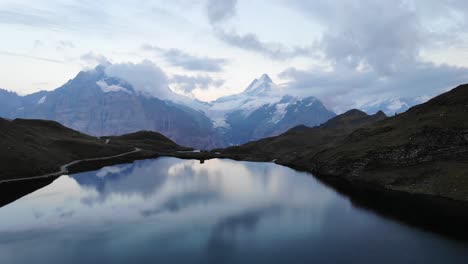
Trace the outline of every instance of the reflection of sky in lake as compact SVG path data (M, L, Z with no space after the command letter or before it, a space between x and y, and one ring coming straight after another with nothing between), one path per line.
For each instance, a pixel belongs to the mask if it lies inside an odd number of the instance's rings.
M185 263L239 263L265 261L272 263L289 262L293 258L301 262L307 261L352 262L360 261L401 262L405 260L431 262L464 260L468 255L463 245L447 241L430 234L418 231L353 207L348 200L317 181L309 175L270 163L254 163L225 160L210 160L201 165L198 161L161 158L156 160L140 161L133 164L109 167L96 171L61 177L50 185L0 209L0 263L75 263L92 262L133 263L137 261L153 262L157 260Z

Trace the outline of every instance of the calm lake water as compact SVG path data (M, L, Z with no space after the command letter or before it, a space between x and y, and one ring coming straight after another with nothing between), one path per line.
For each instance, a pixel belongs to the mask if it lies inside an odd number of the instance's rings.
M468 263L468 244L456 242L406 226L363 209L355 208L348 199L316 180L311 175L270 163L241 162L228 160L210 160L201 165L198 161L162 158L153 160L139 161L133 164L107 167L97 171L60 177L51 184L0 209L0 263L251 263Z

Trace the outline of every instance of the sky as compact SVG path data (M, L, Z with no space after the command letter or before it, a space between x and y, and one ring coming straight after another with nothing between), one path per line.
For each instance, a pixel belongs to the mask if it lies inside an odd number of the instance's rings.
M468 81L468 0L402 0L388 1L366 0L341 0L337 1L317 0L179 0L163 1L135 0L131 1L105 0L0 0L0 7L0 87L21 94L27 94L41 90L53 90L75 76L80 70L92 68L99 64L111 63L117 69L138 78L146 76L155 86L167 86L177 92L205 101L240 92L254 79L265 73L292 95L316 96L332 109L338 111L385 98L404 97L433 96Z

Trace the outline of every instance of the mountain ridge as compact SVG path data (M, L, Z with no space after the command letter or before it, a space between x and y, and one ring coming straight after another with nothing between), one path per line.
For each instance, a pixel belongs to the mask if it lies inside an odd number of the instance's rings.
M311 172L322 179L334 179L379 187L384 189L436 196L457 200L468 201L468 138L468 84L461 85L422 104L412 107L406 112L390 117L385 118L382 112L370 115L358 110L351 110L328 121L320 126L312 127L300 126L278 136L248 143L244 145L216 151L234 159L267 161L276 160L277 163Z
M14 93L0 92L0 116L11 118L26 118L55 120L66 126L94 136L120 135L145 130L160 132L179 144L204 149L240 144L260 138L277 135L299 124L317 125L334 116L318 99L310 97L302 98L289 96L265 74L255 80L241 93L221 98L209 103L202 102L174 93L167 87L163 87L165 100L150 95L137 89L133 84L119 77L111 76L106 73L107 66L100 65L91 70L82 71L63 85L52 91L43 91L21 97Z

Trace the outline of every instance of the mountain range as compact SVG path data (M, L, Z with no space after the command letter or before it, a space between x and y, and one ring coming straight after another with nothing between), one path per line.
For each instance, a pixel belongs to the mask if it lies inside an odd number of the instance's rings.
M386 115L391 116L397 114L402 113L406 111L413 106L424 103L431 98L428 96L419 96L414 98L408 97L395 97L378 100L373 101L362 105L359 108L369 114L373 114L379 111L383 111Z
M388 117L381 111L373 115L354 109L333 118L321 125L314 127L298 126L280 135L217 151L230 158L246 160L274 161L284 165L308 171L325 180L340 179L350 185L358 182L360 187L367 186L396 191L444 197L451 199L468 201L468 183L467 179L468 159L468 85L461 85L422 104L412 107L406 112Z
M468 85L463 85L414 107L405 112L388 118L381 110L372 115L356 109L340 114L317 126L311 127L299 125L277 136L261 139L238 146L199 152L179 145L159 133L148 131L141 131L120 136L97 137L84 134L66 127L54 121L0 118L0 170L1 192L0 207L49 184L61 174L93 170L111 165L131 162L135 160L169 156L203 161L213 158L228 158L241 160L273 162L312 173L323 182L332 186L341 193L350 195L353 205L368 208L403 221L458 238L468 238L465 226L467 221L466 206L468 199L468 124L466 117L468 110ZM36 104L44 104L47 99L40 93L33 99L29 96L20 100L39 100ZM17 104L18 95L4 92L4 96L11 96L11 105ZM277 104L294 105L296 101L281 101ZM305 98L298 101L309 100L308 104L316 101ZM123 82L118 86L129 89ZM450 226L444 226L448 218Z
M203 102L174 93L168 87L164 92L165 97L151 96L135 89L135 85L124 78L107 74L105 65L100 65L93 69L83 71L62 86L52 91L42 91L24 96L0 89L0 116L6 118L22 118L54 120L68 127L93 136L106 136L126 134L142 130L147 130L162 133L181 145L204 149L242 144L249 141L280 134L295 126L302 124L310 126L319 125L336 115L328 109L315 97L294 97L284 92L282 88L274 84L266 73L251 83L242 93L224 97L209 103Z

